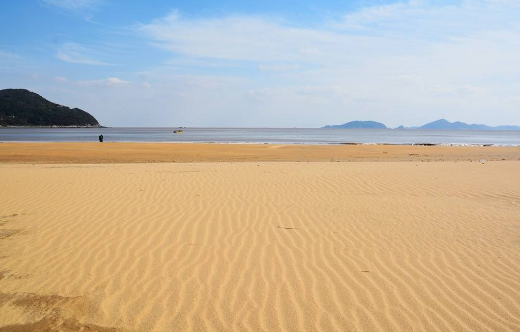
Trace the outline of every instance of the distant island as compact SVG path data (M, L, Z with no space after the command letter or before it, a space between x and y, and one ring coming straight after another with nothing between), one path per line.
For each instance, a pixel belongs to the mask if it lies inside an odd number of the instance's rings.
M339 125L328 125L322 128L329 129L333 129L337 128L346 129L387 129L387 127L383 124L378 122L372 121L352 121L347 123Z
M452 130L520 130L520 126L499 126L493 127L481 124L468 124L460 121L454 122L450 122L445 119L442 119L426 124L417 129L432 129L443 130L447 129Z
M419 127L404 127L402 125L394 129L411 130L417 129L428 130L520 130L520 126L503 125L494 127L481 124L468 124L460 121L454 122L450 122L445 119L441 119L436 121L428 123ZM352 121L341 125L328 125L321 128L328 129L340 128L345 129L389 129L384 124L373 121Z
M50 102L41 96L33 92L23 89L5 89L0 91L0 126L33 127L101 127L98 121L92 115L87 112L77 108L71 108Z

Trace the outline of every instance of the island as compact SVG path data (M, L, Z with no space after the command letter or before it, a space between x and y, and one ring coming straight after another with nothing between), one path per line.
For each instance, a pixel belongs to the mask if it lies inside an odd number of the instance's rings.
M421 126L407 127L401 125L393 129L400 130L456 130L501 130L520 131L520 126L511 125L489 126L482 124L468 124L460 121L452 122L445 119L440 119ZM353 121L338 125L328 125L321 128L323 129L388 129L388 127L382 123L373 121Z
M454 122L450 122L445 119L441 119L436 121L428 123L418 128L421 129L425 129L448 130L520 130L520 126L505 126L507 125L493 127L482 124L468 124L460 121Z
M36 93L23 89L5 89L0 91L0 127L93 127L97 128L101 127L98 121L92 115L85 111L77 108L71 108L51 102Z
M327 129L387 129L387 127L383 124L378 122L372 121L352 121L347 123L339 125L328 125L322 128Z

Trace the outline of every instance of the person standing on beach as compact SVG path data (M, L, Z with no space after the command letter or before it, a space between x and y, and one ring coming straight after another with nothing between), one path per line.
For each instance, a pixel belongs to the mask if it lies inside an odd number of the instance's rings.
M103 135L99 135L99 142L103 142Z

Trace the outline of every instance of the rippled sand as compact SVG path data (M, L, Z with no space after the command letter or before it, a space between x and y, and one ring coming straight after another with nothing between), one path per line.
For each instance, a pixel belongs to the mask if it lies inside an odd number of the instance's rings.
M82 330L97 331L412 331L520 331L520 163L512 161L486 163L454 162L418 163L413 162L313 163L215 163L20 165L0 164L0 331Z

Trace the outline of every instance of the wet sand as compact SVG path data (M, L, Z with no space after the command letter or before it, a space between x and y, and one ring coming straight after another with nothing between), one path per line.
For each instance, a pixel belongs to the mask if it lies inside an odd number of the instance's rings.
M288 161L302 162L331 161L477 161L481 159L492 160L520 160L520 147L477 147L441 146L379 145L282 145L260 144L224 144L170 143L0 143L0 162L9 163L143 163L166 162L214 162L223 161L227 162Z

